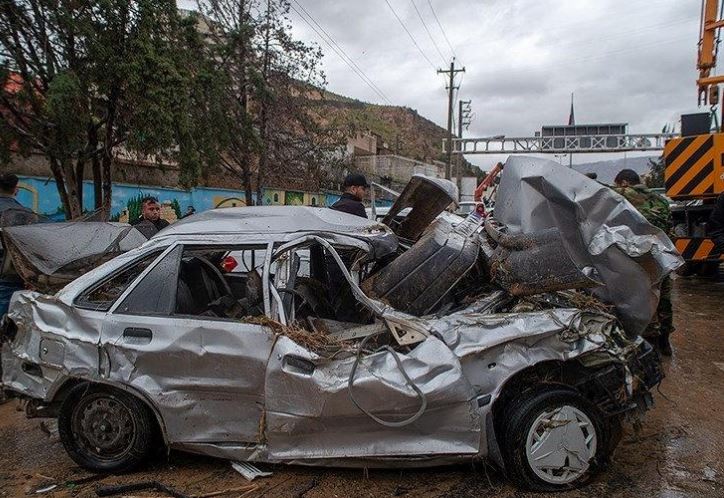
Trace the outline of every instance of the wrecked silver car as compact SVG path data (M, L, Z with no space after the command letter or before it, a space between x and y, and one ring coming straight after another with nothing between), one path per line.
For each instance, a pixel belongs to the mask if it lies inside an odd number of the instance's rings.
M166 447L235 460L330 466L396 467L429 466L489 457L521 488L555 490L580 485L609 460L625 417L646 409L652 401L648 391L662 379L656 355L643 339L624 330L615 314L616 301L603 302L586 290L601 288L604 263L575 252L556 223L517 233L513 222L436 214L452 200L448 183L418 178L416 182L444 197L435 213L417 202L402 223L404 238L385 225L328 209L300 207L255 207L214 210L177 222L138 247L77 278L53 296L29 291L15 293L3 327L2 378L5 391L25 399L30 417L57 417L63 446L77 464L96 471L122 472L144 463L162 442ZM650 286L673 266L658 252L646 256L663 264L658 268L645 264ZM616 228L613 218L596 211L590 223ZM427 227L417 225L415 210L426 219ZM518 265L528 265L529 272L510 272ZM637 217L633 228L650 226ZM514 164L504 174L519 175ZM639 239L650 244L659 234ZM592 188L580 174L583 187Z

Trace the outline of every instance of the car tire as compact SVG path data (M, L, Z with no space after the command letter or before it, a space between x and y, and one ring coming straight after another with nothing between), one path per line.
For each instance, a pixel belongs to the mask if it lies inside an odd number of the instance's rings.
M111 473L123 473L138 467L145 461L158 445L158 434L156 422L152 412L145 404L135 397L123 391L103 386L87 384L80 384L72 389L61 404L58 419L59 434L65 450L78 465L94 472Z
M607 461L614 448L616 440L601 411L575 390L558 385L551 385L528 392L509 403L503 412L504 420L501 450L508 478L519 488L536 491L549 492L576 488L588 481Z

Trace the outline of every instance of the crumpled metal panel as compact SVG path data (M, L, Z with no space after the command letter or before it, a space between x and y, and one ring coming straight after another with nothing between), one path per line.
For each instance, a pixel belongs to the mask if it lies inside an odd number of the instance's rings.
M513 233L529 233L556 227L561 233L567 250L580 269L593 263L604 285L593 289L593 293L602 300L613 305L628 334L637 335L644 331L654 314L658 301L658 286L663 277L684 263L673 244L663 232L649 223L629 202L609 188L575 171L549 160L520 156L512 156L506 161L497 195L494 216Z
M266 438L270 459L277 460L338 459L345 458L409 456L433 454L477 454L481 444L483 422L473 402L474 392L464 376L459 361L452 352L436 338L430 337L408 353L398 353L403 366L410 377L427 397L428 409L418 420L405 427L393 428L382 426L360 411L350 400L348 382L354 361L354 357L323 359L285 337L279 337L269 362L266 383ZM420 401L407 384L389 351L381 351L363 357L356 373L353 389L355 397L362 406L384 420L398 420L409 417L419 409ZM289 356L303 361L289 361Z
M64 381L70 377L97 378L99 357L98 350L101 322L95 318L98 314L71 309L56 298L30 291L21 291L14 294L8 315L18 326L17 338L11 343L3 343L2 367L4 387L41 400L49 400ZM41 377L23 368L24 363L40 366Z
M382 221L386 225L393 227L396 234L405 239L412 241L416 240L427 228L433 220L451 204L456 202L458 198L458 190L456 185L449 180L434 178L416 174L411 179L405 187ZM406 208L412 208L400 223L396 222L396 217Z
M269 329L260 325L199 318L117 315L107 317L104 328L103 351L109 357L110 369L106 374L106 380L116 384L130 386L151 400L165 422L167 436L170 441L190 443L219 442L258 442L260 438L260 425L264 400L264 374L275 336ZM143 328L152 331L153 339L146 341L126 337L124 331L128 328Z
M226 233L236 233L256 235L263 234L289 234L303 231L349 233L362 233L366 227L380 226L378 222L327 208L319 208L303 206L253 206L247 207L212 209L177 221L156 234L152 239L157 239L170 237L175 238L188 235L216 235Z
M8 243L7 248L14 260L20 257L30 265L34 271L47 275L53 275L57 273L66 274L72 279L85 272L100 262L137 247L145 242L143 235L128 224L104 222L65 222L61 223L45 223L3 228L3 236Z

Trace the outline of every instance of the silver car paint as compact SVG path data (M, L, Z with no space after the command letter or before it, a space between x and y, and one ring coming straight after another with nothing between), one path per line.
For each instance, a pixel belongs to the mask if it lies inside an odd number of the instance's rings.
M541 361L575 359L600 363L624 361L639 341L627 341L612 317L573 309L559 309L526 313L490 314L489 297L449 316L416 318L396 311L375 300L360 301L374 309L380 319L423 332L423 341L395 354L430 402L421 418L405 428L382 427L357 409L349 398L348 381L354 358L351 353L326 359L264 326L217 320L122 315L81 310L71 303L89 285L148 252L163 249L169 254L175 244L227 245L244 243L262 245L320 238L333 244L373 247L370 238L387 235L383 226L338 213L322 212L309 230L302 221L316 210L298 211L294 220L284 219L281 210L272 210L285 226L252 217L233 222L246 211L227 209L209 234L211 214L194 222L192 217L164 230L142 246L77 279L53 297L25 291L14 294L10 316L19 326L18 338L2 348L4 386L28 397L50 402L62 384L71 377L104 382L137 392L155 409L168 444L177 448L224 458L323 465L378 466L422 466L487 455L490 409L508 378ZM363 355L354 385L355 395L369 411L384 419L406 418L419 407L391 352L382 350ZM153 339L147 344L125 344L122 329L134 326L153 329ZM41 365L42 377L35 377L21 368L24 362ZM54 341L52 362L43 354L43 341ZM314 367L300 370L287 360L291 355ZM155 265L151 265L116 302L121 302ZM626 347L616 346L615 337ZM490 401L478 403L489 394Z

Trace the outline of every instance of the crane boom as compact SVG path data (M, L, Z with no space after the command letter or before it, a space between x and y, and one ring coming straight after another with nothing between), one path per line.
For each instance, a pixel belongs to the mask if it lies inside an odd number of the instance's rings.
M699 71L699 77L697 81L699 96L699 103L716 105L718 101L718 84L724 83L724 75L711 75L716 65L718 48L717 31L724 26L724 20L719 18L719 0L704 0L704 2L700 24L700 35L697 67Z

